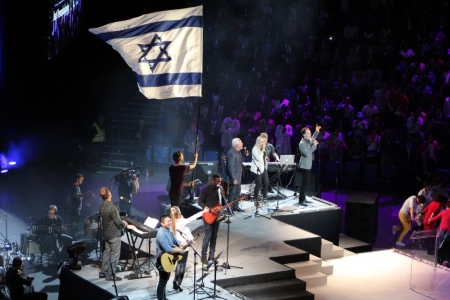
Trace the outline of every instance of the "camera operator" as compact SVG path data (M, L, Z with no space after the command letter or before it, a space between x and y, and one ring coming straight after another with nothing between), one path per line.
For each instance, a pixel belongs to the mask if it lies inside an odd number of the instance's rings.
M45 300L49 297L46 293L33 291L32 283L35 278L28 276L25 278L23 277L22 260L19 256L13 259L12 265L7 272L5 277L7 286L9 290L11 299L13 300L34 299L41 299ZM24 286L30 287L31 292L26 292Z
M118 183L119 208L120 212L125 211L129 217L131 217L132 199L132 195L137 194L139 187L139 183L138 179L139 177L137 173L131 170L127 171L123 171L120 175L116 175L116 183Z

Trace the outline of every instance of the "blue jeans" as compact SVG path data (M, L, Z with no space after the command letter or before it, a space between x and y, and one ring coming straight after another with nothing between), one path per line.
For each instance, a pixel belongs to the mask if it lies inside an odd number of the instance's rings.
M105 249L103 253L101 269L101 273L104 274L106 279L112 279L112 269L116 270L115 269L120 256L121 238L122 237L116 237L110 240L105 240Z

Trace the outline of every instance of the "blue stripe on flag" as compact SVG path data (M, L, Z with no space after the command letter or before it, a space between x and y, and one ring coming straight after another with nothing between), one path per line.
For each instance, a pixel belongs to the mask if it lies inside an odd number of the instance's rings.
M171 85L201 85L202 73L164 73L166 74L146 75L142 75L136 74L137 82L140 87L157 87Z
M101 33L97 34L102 40L106 42L112 39L127 38L133 37L153 32L163 32L179 28L186 27L202 27L202 16L192 16L181 20L163 21L151 23L123 30Z

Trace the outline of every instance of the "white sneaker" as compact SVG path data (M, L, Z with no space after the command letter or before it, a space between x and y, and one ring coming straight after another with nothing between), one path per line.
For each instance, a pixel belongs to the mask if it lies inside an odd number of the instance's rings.
M396 225L393 225L393 227L392 232L394 236L396 233Z
M396 246L403 247L405 247L405 244L401 242L396 242Z

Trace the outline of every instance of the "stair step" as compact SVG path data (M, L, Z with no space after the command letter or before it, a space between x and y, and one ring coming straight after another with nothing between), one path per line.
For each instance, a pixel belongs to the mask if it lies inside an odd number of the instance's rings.
M282 293L288 291L306 291L306 283L296 278L292 279L273 281L263 282L252 284L241 285L241 286L230 287L230 289L235 291L248 297L258 299L265 299L263 297L269 295L269 290L271 295Z
M333 259L338 258L340 258L344 256L344 249L340 248L341 247L335 246L333 245L331 251L327 252L321 254L323 260Z
M303 262L298 262L286 264L285 265L295 270L295 273L297 277L300 275L304 275L317 273L319 270L320 265L318 263L311 261L307 261Z
M310 287L315 286L326 285L327 283L327 275L320 272L315 272L317 273L298 276L296 277L306 282L307 286L307 288Z
M319 272L324 274L329 275L333 274L334 269L334 265L328 262L324 261L322 261L321 266L319 268Z

